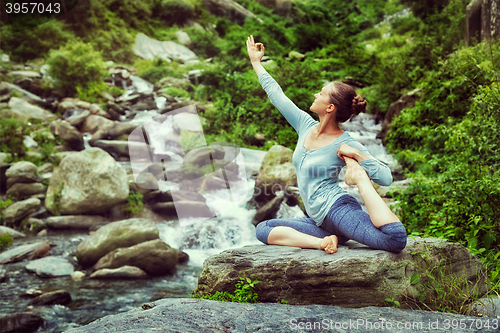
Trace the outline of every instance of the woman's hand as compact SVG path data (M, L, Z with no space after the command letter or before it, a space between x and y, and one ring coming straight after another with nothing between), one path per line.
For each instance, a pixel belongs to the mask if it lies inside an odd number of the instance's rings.
M344 159L344 156L354 159L359 162L359 161L368 159L368 157L360 152L359 150L350 146L346 144L342 144L337 151L337 156L338 154L339 158Z
M261 43L255 43L252 35L250 35L247 40L246 45L247 43L247 51L250 59L252 63L255 62L260 62L263 56L264 56L264 52L265 46ZM259 45L260 47L260 52L259 49Z

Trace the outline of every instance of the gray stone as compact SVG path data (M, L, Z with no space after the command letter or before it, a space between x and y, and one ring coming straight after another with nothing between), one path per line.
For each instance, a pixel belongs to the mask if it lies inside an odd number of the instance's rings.
M194 217L212 217L216 215L206 204L205 202L192 201L184 200L172 202L160 202L153 204L151 208L155 212L166 216L173 217L179 217L183 218Z
M117 154L115 155L130 157L131 152L134 154L133 150L134 151L145 152L149 152L151 149L149 145L145 143L139 142L134 142L122 140L98 140L93 143L93 147L98 147L106 151L111 154ZM133 156L137 156L139 155L132 155Z
M44 193L46 192L46 186L40 183L17 183L13 185L6 191L7 196L8 195L12 195L11 196L19 198L24 198L32 196L32 195Z
M36 297L29 302L28 305L47 305L60 304L64 305L70 303L71 301L71 296L68 291L62 290L55 290L57 291L48 292Z
M0 264L4 264L16 262L26 259L30 260L41 257L47 253L50 249L50 245L45 242L37 242L37 243L21 245L9 250L0 253Z
M35 260L34 260L29 263L25 267L27 271L35 273L41 277L55 277L66 276L70 275L74 272L74 268L72 264L67 260L60 257L49 256Z
M101 116L97 115L91 115L84 119L86 120L82 123L81 131L82 133L87 132L93 134L99 130L100 129L102 129L106 127L112 127L113 125L113 121Z
M171 41L159 41L151 38L142 33L138 33L132 49L135 54L144 59L152 60L156 57L163 59L169 62L172 60L178 60L184 62L197 58L196 54L184 45L181 45Z
M293 150L279 145L274 145L265 156L255 182L254 197L253 195L252 203L259 208L275 197L277 192L286 190L288 186L297 186L297 178L295 168L292 161Z
M45 204L46 208L54 214L58 215L63 214L69 215L88 214L100 214L107 211L116 205L124 203L129 195L129 189L126 172L120 166L109 154L99 148L90 148L80 152L67 156L59 163L59 167L54 172L47 190Z
M368 307L360 309L352 309L335 306L319 305L289 305L270 303L255 304L223 302L186 298L170 298L149 303L149 308L144 306L127 312L104 317L87 325L69 330L65 333L100 333L123 332L132 333L155 332L229 332L238 333L242 332L277 333L304 332L325 332L348 333L352 332L369 333L377 332L398 333L403 332L444 333L459 333L472 332L467 328L450 328L451 321L473 323L480 320L484 323L484 318L437 312L404 310L393 308ZM490 319L490 328L483 328L481 332L497 332L497 328L492 328Z
M10 91L14 90L22 95L24 99L31 103L33 103L39 105L43 105L46 103L43 99L36 95L26 90L21 88L16 85L6 82L2 82L0 86L4 87Z
M14 239L22 238L26 237L24 234L13 229L5 226L0 226L0 235L3 234L7 233L11 235Z
M101 226L109 223L109 220L99 215L67 215L63 216L52 216L47 218L45 225L51 229L62 229L66 230L70 229L84 229L88 230L97 226Z
M159 239L154 240L148 241L126 248L119 248L106 254L104 257L100 258L93 268L97 270L105 268L118 268L124 266L134 266L140 268L149 275L154 276L158 276L172 273L175 267L178 262L177 251Z
M284 192L278 192L277 196L262 207L257 211L251 223L256 226L261 222L267 220L276 218L276 214L285 198Z
M477 313L485 317L500 318L500 296L495 295L488 297L484 297L477 301L471 305L472 311Z
M25 312L21 313L17 313L4 316L0 318L1 333L26 332L37 332L39 328L43 325L44 321L42 317L37 314L30 312Z
M11 71L10 74L16 76L32 78L41 78L41 74L37 72L33 71Z
M432 262L433 258L442 258L441 270L447 274L460 276L466 272L463 281L481 282L483 266L477 257L473 255L462 245L439 239L409 238L407 247L401 253L393 253L381 250L375 250L353 241L348 241L345 246L340 246L337 253L330 255L321 250L305 249L284 246L266 245L249 246L238 249L224 251L205 260L195 293L202 295L219 291L234 291L234 287L240 277L248 277L253 280L263 281L255 287L261 302L276 302L285 298L290 304L322 304L352 307L379 306L389 297L402 302L404 294L410 297L417 297L420 284L410 285L410 278L414 273L425 269L424 261L417 253L422 252ZM475 290L476 296L481 296L481 291ZM478 282L483 291L487 288Z
M125 265L121 267L114 269L103 268L96 271L90 275L90 279L132 279L145 278L149 276L141 269L137 267Z
M89 115L90 117L90 111L88 110L83 110L83 111L77 114L72 115L69 117L65 119L68 123L75 127L81 125L85 120Z
M225 154L225 150L221 146L217 145L210 145L212 146L200 147L196 148L189 151L184 157L184 165L194 165L199 166L210 165L212 162L212 160L223 159Z
M18 117L30 119L36 119L47 120L56 119L55 115L48 111L38 106L32 104L20 98L15 97L11 97L9 101L9 106L12 113Z
M39 210L41 206L41 201L36 198L31 198L16 202L6 208L3 212L3 218L7 224L13 224L23 219L33 213Z
M53 171L53 165L50 163L46 163L37 168L37 174L40 175L47 173L52 173Z
M37 167L34 163L26 161L22 161L12 164L10 167L6 172L5 174L7 178L14 177L26 177L26 178L34 181L36 179L36 175Z
M83 150L84 148L83 139L83 135L72 125L68 122L62 119L58 119L50 123L50 129L53 134L58 137L68 142L69 146L74 150Z
M79 263L85 266L90 266L96 263L102 257L108 253L118 248L129 247L147 241L159 238L159 231L154 222L143 219L129 219L110 223L100 228L93 234L88 237L79 244L76 255Z

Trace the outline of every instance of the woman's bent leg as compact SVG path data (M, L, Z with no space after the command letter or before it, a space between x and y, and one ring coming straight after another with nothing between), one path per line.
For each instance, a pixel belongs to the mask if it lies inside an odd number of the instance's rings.
M379 228L375 227L370 218L370 215L363 211L361 207L354 197L346 195L336 201L323 221L322 227L328 231L338 235L342 235L361 243L369 246L375 249L380 249L392 252L399 252L405 248L407 239L406 230L401 222L388 223L381 226Z
M256 235L259 240L265 244L269 244L291 246L303 248L323 249L329 253L334 253L337 249L338 240L336 236L329 233L323 229L317 226L313 220L309 218L298 218L294 219L275 219L264 221L258 224L256 230Z

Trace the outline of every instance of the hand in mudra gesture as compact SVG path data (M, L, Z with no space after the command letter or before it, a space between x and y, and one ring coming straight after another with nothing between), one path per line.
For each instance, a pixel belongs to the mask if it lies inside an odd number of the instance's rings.
M265 47L262 43L255 43L254 39L252 35L250 35L247 39L247 51L251 61L252 62L256 61L260 61L264 55L264 51ZM260 47L260 52L259 49L259 45Z

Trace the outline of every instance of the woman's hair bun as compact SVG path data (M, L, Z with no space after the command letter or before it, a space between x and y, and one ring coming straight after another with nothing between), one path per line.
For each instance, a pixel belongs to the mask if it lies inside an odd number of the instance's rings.
M352 101L352 107L351 111L353 115L357 115L361 112L364 112L366 109L366 100L362 97L360 95L356 95Z

